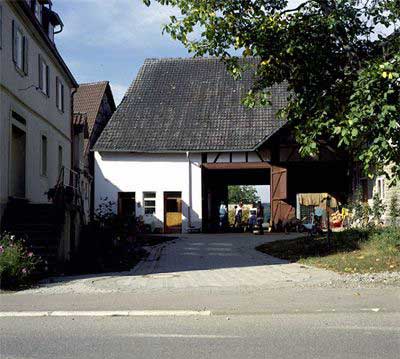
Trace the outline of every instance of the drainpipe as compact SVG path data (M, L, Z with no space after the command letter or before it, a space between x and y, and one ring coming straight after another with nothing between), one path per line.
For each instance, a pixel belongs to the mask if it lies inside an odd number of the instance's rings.
M186 154L188 161L188 166L189 184L189 194L188 213L188 228L192 227L191 218L192 199L192 171L190 157L190 153L191 152L187 151Z
M77 91L77 88L73 88L73 89L71 93L71 105L70 103L71 111L70 109L71 113L71 163L70 167L73 171L74 169L74 125L73 121L74 115L74 109L73 111L74 105L74 96ZM70 173L70 184L73 185L73 182L72 173Z

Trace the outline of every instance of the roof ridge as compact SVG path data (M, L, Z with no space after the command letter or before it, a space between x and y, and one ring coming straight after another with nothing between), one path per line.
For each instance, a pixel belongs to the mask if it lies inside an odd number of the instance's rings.
M108 80L105 80L101 81L93 82L79 83L79 86L96 85L103 84L109 84L109 81Z

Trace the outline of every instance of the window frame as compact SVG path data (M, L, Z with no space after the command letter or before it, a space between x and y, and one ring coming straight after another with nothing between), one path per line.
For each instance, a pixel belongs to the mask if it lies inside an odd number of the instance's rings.
M57 168L58 172L57 176L59 176L64 165L64 150L62 145L60 144L58 145L57 156Z
M44 94L48 97L50 97L50 83L49 79L50 75L49 67L47 63L39 53L38 58L38 67L39 75L38 73L39 79L39 86L38 86L42 93ZM44 77L45 74L45 79Z
M41 150L41 157L40 164L41 162L40 171L40 175L43 177L47 177L48 173L48 137L43 132L41 135L41 142L40 146Z
M28 48L28 38L26 37L24 32L20 26L19 27L15 21L16 20L12 20L12 59L14 63L15 67L17 71L21 76L28 75L28 58L29 53Z
M35 2L34 9L34 13L35 17L41 25L43 21L43 5L37 0Z
M378 177L376 182L377 192L379 196L380 199L383 200L385 199L385 179L382 175L382 177Z
M156 191L143 191L143 208L145 216L147 214L153 215L156 213L157 205L156 197L157 195ZM146 201L149 202L154 202L154 205L146 205ZM152 194L154 195L149 195Z
M62 112L66 111L65 110L64 103L65 105L64 100L65 96L64 95L64 85L58 76L56 78L56 105L58 109Z
M24 55L24 38L22 30L18 27L17 27L15 31L15 45L14 45L16 49L15 52L15 64L18 69L22 71L23 71Z

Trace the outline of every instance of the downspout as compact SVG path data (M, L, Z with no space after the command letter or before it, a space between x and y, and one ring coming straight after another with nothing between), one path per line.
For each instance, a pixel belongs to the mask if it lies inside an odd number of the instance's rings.
M188 213L188 228L190 228L192 227L191 218L192 198L192 171L190 157L190 152L188 151L187 150L186 154L188 161L188 166L189 184L189 194Z
M71 93L71 101L70 105L71 117L71 163L70 167L73 171L74 169L74 125L73 121L74 115L74 109L73 111L74 105L74 96L77 91L77 88L73 88L73 89ZM70 174L70 184L73 185L72 171Z

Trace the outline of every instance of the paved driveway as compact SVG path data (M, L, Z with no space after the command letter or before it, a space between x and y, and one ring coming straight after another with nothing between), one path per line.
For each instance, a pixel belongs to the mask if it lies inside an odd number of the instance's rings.
M269 234L262 236L256 236L248 234L191 234L182 236L173 240L151 248L149 257L137 265L132 271L124 273L113 273L93 276L69 277L61 279L55 283L46 285L33 291L47 293L76 292L80 293L101 292L142 292L162 290L168 291L201 288L221 288L244 289L257 288L261 289L312 285L337 279L338 275L332 272L287 262L256 251L255 247L263 243L280 239L290 239L299 235Z

